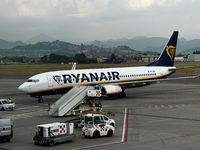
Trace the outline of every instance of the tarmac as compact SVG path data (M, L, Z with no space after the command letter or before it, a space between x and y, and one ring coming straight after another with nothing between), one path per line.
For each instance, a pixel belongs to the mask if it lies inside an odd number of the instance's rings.
M198 141L200 138L200 78L196 78L194 79L187 79L167 81L157 84L153 84L148 86L137 88L126 89L127 98L112 98L104 99L102 103L104 112L105 111L115 112L116 116L111 118L115 119L117 125L115 129L115 134L111 137L101 137L96 139L80 136L70 142L54 145L51 149L61 150L66 149L83 149L98 150L102 149L117 150L127 149L144 150L159 150L163 149L168 150L198 150L200 146L200 142ZM38 103L36 98L31 98L30 96L18 91L18 86L27 80L32 74L0 74L0 98L10 98L16 102L16 106L14 111L0 111L0 115L8 116L12 118L14 123L14 134L9 143L2 141L0 143L0 150L19 150L23 149L27 150L44 149L49 149L49 146L38 146L34 145L33 138L35 134L35 125L64 121L75 118L74 116L60 117L48 116L49 105L55 102L61 95L47 96L43 97L45 103ZM75 128L74 131L77 135L81 133L81 128ZM169 77L185 76L189 75L175 75Z

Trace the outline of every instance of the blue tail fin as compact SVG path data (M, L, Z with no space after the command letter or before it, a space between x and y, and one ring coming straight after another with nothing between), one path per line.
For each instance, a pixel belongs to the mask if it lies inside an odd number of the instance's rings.
M178 31L174 31L166 46L165 45L164 49L161 54L157 61L154 62L146 66L173 66L174 64L174 59L176 51L176 47L178 36Z

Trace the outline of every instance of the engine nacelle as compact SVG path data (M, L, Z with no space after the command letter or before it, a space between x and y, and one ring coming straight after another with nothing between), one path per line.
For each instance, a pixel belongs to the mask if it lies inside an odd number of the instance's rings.
M121 87L116 85L103 85L102 88L102 95L108 95L108 96L121 94L123 91Z

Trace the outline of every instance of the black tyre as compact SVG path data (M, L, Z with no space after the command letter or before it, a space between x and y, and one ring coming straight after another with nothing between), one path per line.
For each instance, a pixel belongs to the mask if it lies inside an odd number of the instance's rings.
M125 98L126 97L126 93L124 91L122 94L122 98Z
M38 101L39 103L43 103L43 99L41 98L39 98Z
M95 131L93 134L93 138L99 138L100 136L100 135L99 131Z
M11 139L6 139L7 142L11 141L9 140Z
M52 147L53 147L54 143L53 141L50 141L49 146Z
M125 98L126 97L126 93L124 92L123 92L117 97L121 98Z
M34 143L35 145L39 145L39 143L35 142Z
M110 137L113 135L113 131L111 130L109 130L107 136Z

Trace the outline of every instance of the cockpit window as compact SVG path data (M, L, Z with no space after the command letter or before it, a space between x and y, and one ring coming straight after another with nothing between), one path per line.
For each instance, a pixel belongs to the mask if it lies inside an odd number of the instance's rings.
M39 82L39 79L30 79L26 82L31 82L35 83Z

